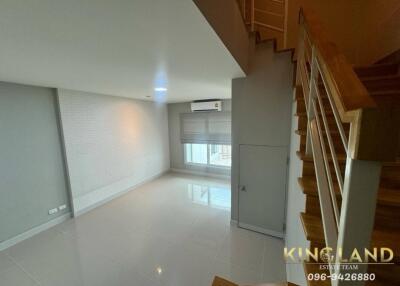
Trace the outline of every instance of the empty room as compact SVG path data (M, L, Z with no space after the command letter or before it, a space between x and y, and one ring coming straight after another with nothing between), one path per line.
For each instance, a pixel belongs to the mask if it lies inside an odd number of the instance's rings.
M399 285L400 281L400 127L400 43L399 38L400 1L355 0L334 2L298 0L37 0L0 0L0 286L230 286Z

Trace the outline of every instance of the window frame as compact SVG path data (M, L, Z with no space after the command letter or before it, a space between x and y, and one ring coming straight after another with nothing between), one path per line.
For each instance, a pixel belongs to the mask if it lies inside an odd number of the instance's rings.
M184 157L184 161L185 165L210 168L222 169L226 169L230 170L232 164L229 166L219 165L209 163L211 162L210 157L210 151L211 145L226 145L232 147L231 144L219 144L201 143L184 143L183 146ZM201 163L188 162L187 157L187 149L185 145L187 145L188 144L199 144L206 145L207 147L207 164ZM193 154L191 157L193 158ZM192 153L192 148L191 151ZM232 153L232 148L231 150Z

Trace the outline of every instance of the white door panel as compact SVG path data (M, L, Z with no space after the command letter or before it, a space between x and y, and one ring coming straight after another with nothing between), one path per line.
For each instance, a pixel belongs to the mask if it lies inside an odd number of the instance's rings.
M287 147L282 147L250 145L240 145L240 158L239 197L239 218L238 222L240 227L247 228L256 231L276 236L283 238L284 228L286 196L287 162L288 152Z

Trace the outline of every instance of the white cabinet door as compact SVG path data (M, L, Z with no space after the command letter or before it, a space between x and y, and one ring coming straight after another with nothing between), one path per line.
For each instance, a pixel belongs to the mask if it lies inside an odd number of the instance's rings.
M287 147L278 147L251 145L240 145L240 163L239 167L240 171L239 178L239 216L238 223L240 227L279 237L283 237L284 231L286 196L287 170L287 164L288 152Z

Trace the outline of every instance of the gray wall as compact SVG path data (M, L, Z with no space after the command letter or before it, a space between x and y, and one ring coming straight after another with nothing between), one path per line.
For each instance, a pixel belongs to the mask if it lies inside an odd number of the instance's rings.
M58 90L61 116L73 202L74 213L78 214L106 201L138 185L159 175L168 170L170 166L169 157L168 122L167 109L166 105L161 105L151 102L69 90Z
M168 104L168 115L169 137L170 156L171 164L171 168L174 169L185 170L203 173L206 174L213 174L226 176L230 176L230 169L222 168L213 168L198 166L186 165L184 161L184 146L181 142L180 138L180 113L186 113L191 112L190 105L189 101L184 103L174 103ZM222 107L222 111L231 111L231 100L223 100Z
M306 239L300 218L300 212L305 211L305 196L300 188L297 179L302 175L302 161L297 157L296 153L299 149L300 145L300 136L294 133L298 128L298 118L295 114L296 110L296 104L294 102L291 116L292 118L291 138L290 147L290 162L289 167L288 190L287 215L286 218L286 235L285 244L287 248L296 247L309 247L309 243ZM287 275L287 281L294 283L297 285L307 285L306 278L304 273L303 264L298 264L289 263L286 265Z
M239 145L240 144L247 144L281 146L289 146L290 138L290 117L292 101L292 81L293 65L291 61L290 53L274 53L272 42L265 44L257 45L255 54L252 59L251 70L250 74L245 78L233 79L232 84L232 156L232 175L231 179L232 191L232 210L231 215L233 220L237 220L238 212Z
M51 89L35 87L6 83L0 83L0 219L0 242L11 238L49 221L69 211L69 206L62 147L58 126L58 116L55 91ZM68 208L53 215L48 215L48 210L59 206L67 203Z

